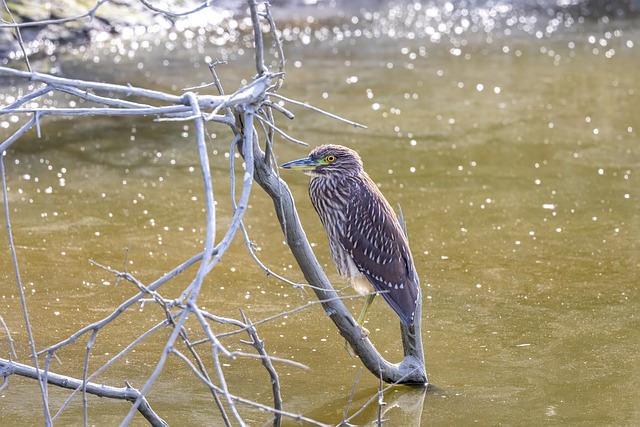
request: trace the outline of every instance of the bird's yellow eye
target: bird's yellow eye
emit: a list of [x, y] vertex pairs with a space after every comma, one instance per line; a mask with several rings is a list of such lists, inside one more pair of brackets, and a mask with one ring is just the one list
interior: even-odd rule
[[336, 160], [336, 156], [334, 155], [327, 155], [329, 156], [325, 156], [327, 157], [325, 158], [327, 162], [331, 163], [335, 161]]

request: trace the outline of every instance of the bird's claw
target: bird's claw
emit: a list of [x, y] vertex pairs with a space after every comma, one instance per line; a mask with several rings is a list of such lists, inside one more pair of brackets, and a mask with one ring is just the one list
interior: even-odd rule
[[[352, 359], [356, 356], [355, 355], [350, 346], [348, 340], [345, 339], [344, 346], [345, 349], [349, 355]], [[361, 325], [359, 325], [363, 334], [361, 338], [362, 340], [367, 339], [370, 334], [370, 332], [368, 329]]]
[[370, 334], [370, 331], [366, 328], [364, 326], [360, 325], [360, 327], [362, 331], [363, 335], [362, 339], [368, 338]]

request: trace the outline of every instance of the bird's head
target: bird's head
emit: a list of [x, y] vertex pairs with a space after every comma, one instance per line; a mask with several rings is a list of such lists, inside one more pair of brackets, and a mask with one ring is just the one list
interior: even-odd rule
[[295, 169], [304, 171], [306, 174], [314, 176], [343, 176], [357, 174], [362, 171], [362, 162], [359, 156], [355, 151], [343, 146], [330, 144], [326, 145], [322, 145], [312, 150], [308, 157], [285, 163], [281, 167], [287, 169]]

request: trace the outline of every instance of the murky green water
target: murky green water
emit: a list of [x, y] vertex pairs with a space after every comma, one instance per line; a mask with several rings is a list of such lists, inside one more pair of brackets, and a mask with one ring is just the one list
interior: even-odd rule
[[[387, 16], [392, 24], [365, 19], [348, 25], [315, 23], [308, 40], [300, 36], [286, 45], [289, 67], [282, 93], [368, 125], [368, 130], [354, 129], [295, 106], [296, 121], [280, 121], [290, 134], [314, 146], [326, 142], [345, 144], [359, 151], [369, 172], [393, 205], [401, 203], [424, 293], [424, 339], [429, 379], [439, 390], [425, 394], [400, 386], [386, 395], [388, 425], [545, 424], [630, 425], [640, 424], [640, 299], [638, 288], [640, 264], [639, 143], [640, 115], [640, 31], [636, 21], [576, 23], [548, 31], [465, 31], [434, 40], [420, 19]], [[41, 140], [33, 132], [13, 146], [5, 157], [13, 230], [38, 348], [54, 344], [90, 322], [103, 318], [137, 290], [120, 282], [87, 260], [130, 271], [146, 284], [201, 250], [204, 238], [202, 188], [191, 124], [155, 123], [150, 118], [126, 119], [87, 118], [44, 122]], [[336, 330], [318, 305], [266, 324], [258, 330], [271, 354], [306, 364], [309, 371], [278, 364], [286, 410], [329, 423], [339, 423], [361, 363], [349, 357]], [[237, 47], [199, 49], [194, 41], [192, 49], [142, 45], [131, 59], [117, 59], [109, 47], [62, 56], [59, 68], [68, 76], [148, 86], [174, 92], [209, 79], [203, 56], [223, 57], [231, 62], [217, 70], [228, 91], [254, 74], [249, 50], [239, 57]], [[237, 317], [240, 308], [254, 321], [302, 305], [314, 298], [268, 277], [252, 262], [240, 237], [210, 276], [199, 303], [219, 315]], [[173, 359], [149, 396], [150, 405], [168, 422], [218, 425], [217, 411], [207, 391]], [[245, 223], [262, 261], [274, 271], [296, 281], [304, 280], [282, 240], [270, 201], [256, 185]], [[115, 325], [99, 334], [90, 362], [94, 369], [165, 316], [156, 306], [149, 305], [124, 315]], [[11, 377], [9, 387], [0, 394], [1, 424], [29, 424], [41, 421], [40, 398], [34, 382]], [[29, 351], [6, 242], [0, 256], [0, 313], [9, 326], [21, 361], [27, 364]], [[168, 330], [147, 339], [134, 353], [99, 379], [119, 387], [125, 379], [140, 388], [154, 367]], [[293, 191], [306, 232], [336, 285], [341, 286], [330, 260], [324, 233], [306, 194], [308, 177], [291, 172], [282, 172]], [[229, 132], [212, 126], [211, 151], [220, 230], [228, 224], [230, 209], [228, 182]], [[269, 404], [269, 378], [257, 361], [231, 361], [224, 371], [234, 393]], [[367, 325], [374, 343], [393, 361], [401, 359], [397, 322], [388, 307], [376, 300]], [[130, 406], [94, 398], [89, 420], [96, 425], [118, 424]], [[59, 352], [63, 365], [52, 365], [60, 373], [80, 377], [85, 340]], [[363, 371], [352, 406], [352, 412], [376, 393], [378, 381]], [[304, 156], [308, 150], [282, 140], [276, 148], [281, 162]], [[175, 298], [196, 272], [192, 271], [160, 290], [166, 298]], [[79, 401], [58, 423], [75, 425], [83, 419]], [[375, 404], [352, 422], [366, 425], [378, 415]], [[268, 417], [258, 412], [245, 412], [248, 423], [261, 425]], [[230, 349], [248, 349], [234, 336], [224, 340]], [[51, 388], [51, 400], [59, 404], [65, 394]], [[77, 62], [98, 55], [99, 64]], [[3, 337], [0, 348], [6, 358], [9, 350]], [[131, 63], [142, 69], [127, 73]], [[350, 303], [355, 313], [362, 301]]]

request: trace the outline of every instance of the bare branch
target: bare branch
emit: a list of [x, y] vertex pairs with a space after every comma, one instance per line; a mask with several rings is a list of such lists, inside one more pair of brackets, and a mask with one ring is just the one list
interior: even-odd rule
[[221, 84], [220, 80], [215, 70], [215, 66], [222, 64], [227, 64], [227, 61], [220, 61], [216, 59], [215, 61], [208, 63], [209, 68], [212, 74], [213, 82], [208, 83], [201, 85], [182, 89], [186, 91], [191, 91], [203, 88], [207, 88], [213, 86], [218, 90], [219, 95], [224, 95], [224, 91]]
[[[19, 27], [16, 26], [14, 27], [18, 42], [21, 50], [23, 54], [24, 60], [27, 68], [31, 73], [32, 69], [31, 66], [26, 49], [24, 43], [21, 32]], [[12, 24], [16, 25], [17, 24], [13, 15], [5, 0], [2, 1], [2, 2], [5, 9], [11, 20]]]
[[[303, 422], [314, 425], [324, 427], [329, 427], [329, 425], [306, 417], [300, 414], [296, 414], [285, 411], [278, 411], [269, 406], [256, 402], [231, 394], [229, 396], [233, 401], [271, 413], [278, 413], [299, 422]], [[210, 382], [194, 369], [191, 371], [202, 381], [210, 387], [217, 389], [219, 393], [223, 393], [221, 389]], [[183, 355], [179, 353], [177, 354], [187, 365], [192, 363]]]
[[154, 108], [153, 106], [146, 104], [138, 103], [119, 99], [115, 100], [111, 97], [99, 96], [86, 91], [82, 91], [73, 87], [54, 85], [56, 86], [46, 86], [46, 88], [58, 90], [58, 91], [68, 93], [82, 99], [104, 105], [108, 106], [126, 108], [135, 109]]
[[[86, 378], [86, 382], [88, 383], [102, 373], [128, 353], [138, 344], [151, 335], [162, 328], [167, 326], [168, 322], [166, 321], [161, 322], [150, 329], [137, 338], [111, 359], [92, 374]], [[69, 405], [79, 390], [80, 392], [84, 384], [80, 384], [68, 398], [65, 402], [51, 420], [55, 421]], [[47, 353], [47, 357], [51, 357], [54, 353], [51, 352]]]
[[9, 329], [2, 316], [0, 314], [0, 323], [5, 331], [7, 337], [7, 341], [9, 346], [10, 352], [11, 357], [16, 358], [17, 358], [16, 351], [15, 352], [14, 342], [11, 336]]
[[349, 425], [346, 421], [349, 411], [351, 405], [353, 401], [357, 387], [361, 373], [362, 373], [362, 367], [360, 367], [357, 374], [353, 384], [351, 392], [343, 413], [343, 418], [339, 426], [347, 426]]
[[37, 90], [26, 95], [22, 96], [12, 103], [1, 108], [0, 111], [8, 110], [7, 111], [16, 109], [27, 102], [45, 95], [55, 90], [57, 88], [53, 86], [44, 86]]
[[[175, 324], [174, 329], [166, 344], [154, 371], [142, 388], [140, 396], [144, 396], [149, 390], [162, 371], [168, 355], [172, 350], [175, 342], [188, 315], [193, 312], [198, 315], [196, 300], [205, 276], [214, 262], [209, 262], [215, 251], [214, 245], [215, 231], [215, 210], [213, 192], [211, 182], [210, 169], [204, 131], [204, 121], [195, 94], [189, 93], [184, 95], [193, 110], [194, 119], [196, 126], [196, 136], [205, 190], [207, 223], [205, 245], [202, 261], [195, 278], [189, 286], [190, 294], [187, 300], [187, 309], [183, 311]], [[135, 401], [133, 406], [124, 420], [123, 424], [130, 422], [134, 412], [142, 402], [140, 398]], [[215, 256], [219, 257], [227, 247], [221, 247]], [[239, 421], [242, 421], [232, 407], [234, 414]], [[218, 346], [214, 346], [214, 353]]]
[[[307, 370], [311, 369], [307, 365], [291, 360], [268, 355], [264, 354], [254, 354], [236, 351], [230, 353], [233, 358], [240, 357], [247, 358], [251, 358], [263, 360], [264, 358], [268, 359], [272, 362], [276, 362], [285, 364]], [[241, 341], [247, 344], [253, 345], [252, 342]], [[251, 331], [252, 327], [247, 327], [247, 331]]]
[[273, 35], [275, 47], [278, 53], [278, 72], [279, 76], [276, 82], [269, 90], [271, 92], [275, 92], [281, 88], [284, 82], [285, 68], [285, 58], [283, 46], [275, 22], [271, 13], [270, 4], [267, 2], [264, 3], [265, 13], [261, 15], [266, 19], [269, 25], [272, 36]]
[[253, 27], [255, 50], [254, 48], [255, 53], [256, 69], [259, 77], [269, 72], [264, 62], [264, 47], [263, 42], [262, 31], [260, 25], [259, 17], [257, 9], [257, 5], [255, 0], [249, 0], [248, 4], [250, 11]]
[[[272, 363], [272, 359], [268, 356], [264, 347], [264, 341], [259, 338], [256, 329], [246, 317], [241, 310], [241, 314], [244, 322], [250, 326], [247, 332], [251, 340], [248, 344], [252, 345], [256, 350], [261, 358], [263, 365], [269, 374], [271, 380], [274, 406], [273, 406], [276, 411], [282, 411], [282, 399], [280, 391], [280, 384], [279, 377]], [[274, 427], [280, 427], [282, 415], [276, 412], [275, 418], [273, 423]]]
[[284, 107], [277, 103], [275, 103], [269, 100], [265, 100], [264, 105], [268, 107], [272, 108], [285, 115], [288, 119], [293, 120], [296, 116], [288, 110], [284, 108]]
[[[38, 354], [49, 352], [54, 352], [65, 346], [73, 343], [78, 340], [81, 336], [96, 329], [101, 329], [109, 324], [123, 313], [130, 307], [138, 303], [147, 293], [141, 292], [126, 301], [117, 308], [109, 315], [101, 320], [86, 326], [75, 333], [68, 338], [56, 344], [42, 350]], [[183, 272], [189, 267], [202, 259], [204, 253], [199, 253], [175, 268], [155, 281], [146, 288], [151, 291], [155, 290], [170, 280]]]
[[159, 8], [155, 6], [146, 0], [138, 0], [149, 9], [155, 12], [157, 12], [172, 18], [183, 17], [200, 11], [207, 7], [210, 7], [213, 1], [209, 0], [204, 1], [199, 5], [191, 9], [186, 10], [181, 12], [175, 12], [164, 9]]
[[[40, 137], [40, 118], [46, 116], [153, 116], [158, 121], [193, 121], [204, 192], [206, 233], [203, 250], [147, 286], [126, 271], [126, 263], [122, 273], [93, 262], [116, 276], [116, 283], [122, 279], [135, 284], [137, 292], [104, 318], [80, 329], [66, 339], [37, 352], [29, 327], [27, 308], [22, 294], [22, 302], [35, 368], [28, 367], [40, 381], [46, 423], [50, 424], [68, 408], [75, 397], [82, 396], [84, 424], [89, 424], [90, 396], [102, 391], [93, 381], [147, 338], [167, 325], [171, 331], [153, 370], [139, 392], [128, 385], [113, 392], [133, 403], [122, 424], [128, 424], [138, 411], [156, 426], [165, 423], [151, 411], [145, 398], [165, 368], [168, 356], [175, 355], [209, 388], [225, 425], [245, 425], [238, 405], [243, 404], [273, 414], [273, 425], [279, 425], [284, 417], [317, 425], [321, 423], [284, 410], [280, 391], [281, 383], [273, 363], [285, 363], [305, 369], [303, 364], [269, 355], [257, 333], [256, 326], [320, 303], [368, 369], [387, 382], [426, 383], [419, 325], [402, 329], [405, 358], [401, 364], [392, 364], [383, 359], [355, 322], [341, 300], [361, 296], [342, 296], [332, 288], [310, 248], [300, 224], [288, 187], [280, 178], [275, 162], [274, 141], [276, 133], [295, 143], [306, 144], [288, 135], [276, 125], [273, 109], [293, 120], [294, 115], [280, 104], [290, 102], [358, 127], [364, 126], [311, 106], [273, 93], [283, 87], [285, 67], [284, 50], [268, 4], [258, 4], [256, 0], [248, 0], [254, 36], [257, 77], [227, 96], [215, 71], [216, 61], [210, 65], [213, 82], [208, 85], [193, 87], [180, 96], [145, 88], [65, 78], [42, 73], [0, 67], [0, 76], [33, 82], [16, 101], [0, 109], [0, 114], [20, 114], [22, 126], [0, 144], [0, 155], [35, 125]], [[251, 257], [266, 273], [299, 289], [312, 288], [319, 300], [256, 322], [224, 318], [198, 308], [198, 299], [207, 275], [217, 266], [240, 229]], [[298, 284], [276, 274], [264, 265], [257, 256], [243, 220], [250, 201], [254, 179], [271, 196], [286, 239], [309, 284]], [[163, 310], [165, 318], [130, 342], [116, 355], [96, 369], [89, 364], [96, 343], [104, 338], [100, 331], [134, 306], [149, 302]], [[233, 212], [230, 223], [225, 230], [218, 229], [206, 127], [211, 122], [229, 125], [235, 136], [230, 145], [229, 182]], [[47, 384], [56, 384], [61, 378], [48, 370], [59, 349], [75, 342], [87, 334], [81, 381], [74, 378], [73, 392], [52, 419], [49, 414]], [[233, 384], [228, 383], [225, 374], [227, 363], [221, 356], [229, 360], [240, 358], [259, 358], [272, 383], [273, 405], [269, 406], [232, 394]], [[199, 264], [188, 287], [174, 300], [163, 298], [158, 289], [194, 264]], [[224, 337], [246, 332], [256, 354], [229, 350], [222, 342]], [[0, 158], [6, 223], [18, 284], [21, 289], [17, 256], [13, 248], [4, 167]], [[150, 0], [140, 0], [146, 8], [173, 18], [197, 12], [211, 5], [211, 0], [203, 1], [189, 11], [177, 12], [157, 8]], [[70, 95], [88, 103], [80, 108], [71, 103], [61, 107], [49, 107], [48, 97], [50, 93]], [[266, 64], [264, 38], [269, 31], [273, 35], [275, 50], [266, 49], [278, 60], [278, 72], [271, 72]], [[240, 195], [236, 198], [236, 169], [242, 167], [234, 161], [236, 148], [244, 158]], [[199, 95], [192, 91], [214, 85], [220, 95]], [[99, 7], [110, 0], [98, 0], [94, 8], [75, 19], [91, 18]], [[39, 368], [37, 356], [46, 353], [44, 369]], [[343, 418], [346, 423], [357, 380]], [[51, 24], [68, 22], [71, 18], [46, 21]], [[7, 26], [18, 29], [29, 25], [15, 24]], [[9, 327], [2, 321], [10, 342]], [[265, 138], [263, 152], [258, 139]], [[175, 348], [182, 344], [189, 352]], [[7, 375], [0, 389], [7, 387]], [[221, 330], [216, 325], [232, 325]], [[199, 338], [204, 338], [193, 343], [191, 336]], [[196, 334], [189, 332], [195, 323]], [[207, 344], [206, 352], [198, 345]]]
[[288, 140], [300, 145], [306, 146], [310, 145], [309, 144], [303, 141], [298, 140], [290, 136], [281, 130], [270, 121], [261, 117], [258, 115], [256, 115], [256, 118], [261, 122], [265, 124], [282, 136]]
[[313, 286], [303, 283], [296, 283], [276, 273], [272, 270], [267, 267], [258, 257], [253, 249], [253, 245], [249, 238], [249, 236], [243, 223], [241, 227], [245, 240], [246, 246], [251, 256], [258, 266], [265, 272], [267, 276], [272, 276], [281, 281], [294, 287], [295, 288], [302, 289]]
[[52, 425], [46, 394], [46, 384], [43, 380], [39, 364], [33, 332], [31, 325], [26, 301], [24, 293], [24, 288], [22, 283], [17, 255], [15, 248], [11, 227], [9, 203], [4, 166], [4, 155], [0, 151], [0, 176], [2, 183], [2, 191], [4, 203], [5, 225], [7, 233], [9, 248], [11, 253], [18, 291], [22, 307], [22, 311], [28, 337], [31, 354], [34, 362], [35, 370], [41, 391], [43, 403], [45, 421], [46, 425]]
[[[100, 397], [105, 397], [120, 400], [126, 400], [132, 402], [136, 402], [139, 398], [142, 402], [139, 406], [138, 410], [149, 422], [152, 426], [165, 426], [169, 425], [157, 415], [150, 406], [145, 398], [141, 395], [139, 391], [132, 387], [127, 382], [127, 386], [122, 388], [117, 388], [95, 383], [86, 382], [70, 377], [48, 372], [47, 379], [47, 383], [58, 386], [63, 388], [72, 389], [84, 388], [87, 393]], [[3, 376], [8, 376], [13, 374], [35, 379], [39, 378], [40, 374], [39, 370], [33, 367], [4, 359], [0, 359], [0, 373]]]
[[[16, 141], [23, 135], [29, 131], [37, 122], [37, 116], [32, 118], [10, 137], [5, 140], [4, 142], [0, 143], [0, 156], [2, 156], [4, 151], [5, 151]], [[7, 200], [6, 198], [3, 200]]]
[[[19, 77], [52, 85], [63, 86], [69, 86], [87, 90], [90, 89], [124, 94], [127, 96], [133, 95], [146, 97], [151, 99], [178, 104], [182, 104], [182, 97], [168, 94], [163, 92], [135, 87], [130, 85], [126, 86], [114, 84], [64, 78], [37, 72], [27, 72], [5, 67], [0, 67], [0, 75], [8, 76]], [[209, 96], [204, 98], [210, 101], [215, 105], [222, 101], [219, 97]], [[6, 109], [4, 107], [0, 112]]]
[[295, 105], [301, 106], [329, 117], [346, 123], [358, 128], [366, 129], [368, 127], [361, 124], [341, 117], [337, 115], [328, 112], [319, 108], [306, 103], [290, 99], [279, 94], [273, 92], [269, 92], [269, 96], [273, 96]]
[[214, 398], [223, 420], [225, 424], [225, 426], [230, 427], [233, 425], [232, 424], [218, 396], [222, 391], [221, 389], [213, 384], [208, 376], [194, 365], [183, 353], [176, 349], [172, 349], [172, 353], [179, 357], [190, 369], [210, 390]]
[[[93, 19], [95, 13], [98, 9], [101, 6], [105, 3], [112, 1], [113, 0], [98, 0], [95, 6], [85, 13], [80, 15], [65, 18], [57, 19], [34, 21], [22, 23], [16, 23], [0, 24], [0, 28], [23, 28], [35, 26], [41, 26], [56, 25], [63, 24], [69, 22], [78, 21], [88, 17], [88, 18]], [[5, 1], [3, 0], [3, 4]]]

